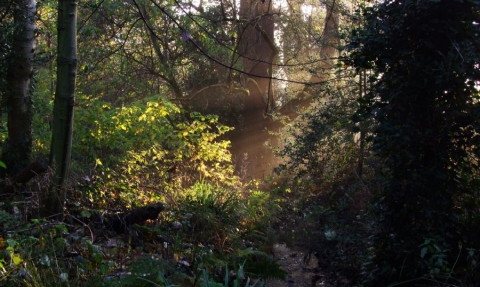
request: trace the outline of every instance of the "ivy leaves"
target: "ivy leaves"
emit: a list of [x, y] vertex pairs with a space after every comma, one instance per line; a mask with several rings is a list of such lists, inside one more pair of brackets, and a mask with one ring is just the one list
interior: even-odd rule
[[[455, 207], [460, 198], [475, 192], [478, 179], [477, 163], [479, 159], [478, 140], [474, 135], [479, 131], [478, 90], [472, 88], [472, 83], [479, 80], [478, 57], [480, 50], [480, 41], [471, 35], [478, 34], [479, 27], [476, 23], [480, 6], [479, 1], [404, 1], [388, 0], [364, 10], [366, 24], [353, 34], [354, 40], [350, 47], [352, 53], [350, 61], [357, 69], [373, 68], [377, 76], [373, 81], [375, 88], [361, 103], [362, 109], [357, 112], [359, 120], [373, 119], [375, 123], [373, 149], [384, 164], [384, 186], [378, 203], [382, 229], [377, 235], [377, 246], [381, 245], [376, 254], [376, 266], [387, 266], [388, 272], [378, 271], [375, 286], [386, 285], [394, 280], [403, 280], [421, 276], [436, 266], [425, 264], [418, 266], [414, 255], [401, 262], [393, 258], [406, 258], [404, 254], [414, 254], [425, 238], [435, 238], [449, 249], [444, 260], [453, 262], [458, 253], [457, 244], [472, 235], [459, 232], [462, 224], [475, 224], [461, 221], [462, 215]], [[410, 270], [402, 266], [412, 266]]]

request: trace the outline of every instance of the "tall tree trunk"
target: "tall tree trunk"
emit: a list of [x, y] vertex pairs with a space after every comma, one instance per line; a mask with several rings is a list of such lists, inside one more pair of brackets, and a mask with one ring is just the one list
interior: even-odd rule
[[[326, 2], [326, 17], [321, 40], [320, 57], [321, 61], [316, 70], [316, 73], [311, 75], [310, 82], [313, 83], [320, 83], [329, 80], [332, 75], [331, 71], [335, 64], [339, 55], [339, 30], [338, 32], [340, 16], [339, 8], [341, 0], [331, 0]], [[311, 86], [307, 86], [292, 100], [281, 108], [279, 112], [283, 115], [289, 117], [290, 122], [298, 116], [296, 110], [307, 107], [312, 103], [314, 92]]]
[[58, 36], [57, 77], [56, 91], [54, 103], [52, 139], [50, 157], [50, 166], [54, 171], [49, 191], [44, 195], [41, 207], [44, 216], [54, 216], [61, 217], [62, 215], [65, 198], [65, 182], [67, 178], [69, 169], [71, 155], [73, 124], [73, 112], [75, 101], [75, 88], [77, 64], [76, 19], [77, 20], [77, 0], [59, 0], [58, 9], [58, 22], [57, 26]]
[[232, 151], [237, 162], [237, 171], [241, 173], [244, 178], [261, 178], [272, 170], [269, 164], [273, 158], [273, 154], [265, 144], [269, 137], [267, 127], [270, 120], [266, 115], [273, 107], [273, 96], [271, 88], [272, 64], [277, 52], [274, 42], [274, 21], [271, 12], [273, 5], [272, 0], [261, 1], [257, 0], [242, 0], [240, 4], [240, 16], [245, 24], [242, 28], [239, 51], [243, 56], [244, 71], [249, 74], [246, 83], [249, 94], [244, 101], [243, 115], [244, 127], [236, 132], [232, 137]]
[[[272, 76], [272, 63], [277, 51], [273, 43], [274, 31], [274, 21], [269, 13], [272, 3], [252, 0], [242, 0], [240, 12], [243, 19], [248, 22], [242, 35], [240, 51], [243, 51], [244, 59], [244, 71], [250, 74], [262, 76], [267, 78], [261, 78], [249, 76], [247, 80], [247, 86], [249, 93], [244, 102], [244, 115], [245, 127], [232, 136], [232, 150], [237, 162], [237, 171], [245, 178], [253, 178], [260, 179], [271, 172], [276, 162], [272, 152], [264, 143], [276, 141], [276, 133], [283, 127], [283, 123], [271, 119], [267, 114], [273, 107], [274, 97], [271, 90], [271, 81], [268, 77]], [[322, 61], [317, 69], [317, 73], [311, 76], [310, 82], [314, 83], [328, 80], [331, 76], [331, 71], [339, 54], [338, 49], [339, 8], [340, 0], [332, 0], [326, 3], [326, 15], [323, 34], [321, 41], [320, 57]], [[279, 113], [288, 117], [290, 122], [299, 115], [295, 111], [299, 108], [307, 107], [312, 103], [313, 90], [307, 86], [300, 94], [280, 109]]]
[[8, 68], [7, 75], [8, 126], [8, 137], [2, 157], [7, 166], [9, 174], [14, 174], [26, 167], [29, 163], [32, 150], [32, 101], [30, 93], [30, 81], [33, 69], [32, 64], [34, 56], [35, 43], [34, 34], [35, 28], [34, 19], [36, 11], [36, 4], [34, 0], [17, 0], [13, 2], [14, 10], [14, 22], [15, 26], [13, 47], [13, 59]]
[[341, 0], [330, 0], [326, 2], [326, 16], [324, 28], [322, 35], [321, 42], [320, 59], [322, 60], [319, 69], [316, 74], [311, 77], [311, 82], [320, 82], [328, 79], [331, 75], [331, 71], [338, 57], [339, 53], [338, 49], [339, 47], [339, 23], [340, 15], [339, 8]]

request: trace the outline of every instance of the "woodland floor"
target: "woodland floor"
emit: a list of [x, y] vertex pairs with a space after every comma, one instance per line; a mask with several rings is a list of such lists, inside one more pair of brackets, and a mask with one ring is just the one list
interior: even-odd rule
[[313, 255], [309, 256], [308, 252], [301, 249], [301, 247], [292, 246], [288, 246], [284, 243], [276, 243], [273, 247], [274, 258], [277, 259], [281, 266], [288, 274], [286, 280], [268, 280], [266, 285], [269, 287], [326, 287], [340, 286], [347, 287], [355, 286], [350, 283], [349, 280], [338, 274], [333, 270], [323, 267], [319, 267], [322, 265], [324, 266], [329, 264], [319, 264], [317, 257]]
[[328, 262], [320, 262], [317, 257], [305, 248], [306, 245], [301, 238], [293, 238], [285, 239], [285, 236], [279, 236], [279, 240], [273, 246], [273, 256], [279, 263], [282, 269], [288, 273], [286, 280], [275, 280], [271, 279], [266, 282], [266, 286], [271, 287], [352, 287], [356, 286], [334, 268], [329, 267]]
[[308, 263], [304, 261], [305, 256], [305, 252], [300, 250], [299, 248], [290, 248], [284, 243], [280, 244], [276, 243], [273, 247], [274, 256], [279, 262], [283, 270], [289, 273], [288, 274], [286, 280], [271, 280], [267, 281], [267, 286], [286, 287], [296, 287], [319, 286], [332, 286], [330, 285], [326, 285], [318, 284], [322, 275], [318, 267], [318, 262], [316, 258], [311, 258]]
[[[276, 231], [272, 252], [274, 257], [278, 262], [283, 270], [287, 272], [287, 276], [285, 280], [269, 280], [265, 283], [267, 287], [349, 287], [359, 286], [355, 283], [355, 274], [359, 271], [351, 267], [349, 261], [349, 256], [355, 256], [356, 250], [360, 250], [362, 246], [352, 239], [350, 243], [344, 243], [334, 240], [329, 241], [325, 236], [325, 231], [319, 223], [319, 219], [306, 219], [304, 214], [311, 212], [311, 208], [319, 204], [314, 200], [308, 204], [297, 208], [304, 211], [299, 214], [293, 211], [296, 209], [292, 206], [286, 206], [282, 212], [277, 215], [280, 225], [273, 227]], [[350, 230], [346, 229], [346, 233], [350, 235], [358, 230]], [[343, 223], [339, 217], [337, 225], [342, 225]], [[341, 235], [345, 238], [349, 236]], [[292, 198], [290, 202], [295, 201]]]

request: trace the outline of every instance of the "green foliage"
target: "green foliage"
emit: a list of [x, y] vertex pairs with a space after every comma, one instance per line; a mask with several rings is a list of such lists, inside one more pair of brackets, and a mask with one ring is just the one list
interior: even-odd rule
[[252, 231], [261, 231], [275, 223], [278, 220], [276, 216], [280, 210], [280, 206], [277, 198], [274, 194], [273, 196], [271, 191], [265, 191], [253, 190], [247, 195], [246, 210], [246, 217], [247, 217], [249, 226]]
[[[168, 262], [160, 258], [152, 256], [141, 256], [137, 258], [132, 258], [124, 272], [118, 272], [120, 262], [126, 263], [125, 253], [121, 250], [116, 250], [114, 254], [103, 246], [91, 242], [90, 234], [80, 226], [75, 230], [68, 230], [64, 224], [52, 224], [44, 220], [34, 220], [30, 223], [18, 224], [19, 220], [16, 218], [17, 226], [9, 227], [8, 238], [0, 237], [0, 285], [5, 286], [106, 286], [178, 286], [169, 283], [164, 274], [169, 273], [177, 280], [183, 277]], [[5, 214], [2, 218], [2, 223], [11, 221]]]
[[295, 226], [290, 236], [294, 243], [302, 239], [311, 251], [307, 258], [316, 253], [322, 267], [335, 270], [335, 272], [355, 282], [361, 267], [363, 251], [367, 245], [368, 235], [372, 224], [369, 212], [369, 200], [377, 188], [376, 171], [378, 163], [371, 152], [370, 133], [373, 125], [370, 120], [359, 123], [357, 112], [359, 102], [363, 100], [370, 86], [366, 79], [370, 71], [357, 72], [342, 64], [335, 67], [334, 73], [344, 80], [331, 84], [325, 84], [319, 92], [314, 105], [303, 113], [299, 120], [295, 121], [284, 141], [284, 148], [277, 153], [287, 160], [275, 170], [284, 176], [293, 178], [284, 188], [286, 201], [283, 205], [283, 218]]
[[[228, 148], [229, 143], [220, 137], [230, 129], [217, 123], [217, 117], [185, 112], [164, 98], [156, 96], [121, 107], [115, 107], [108, 103], [80, 96], [76, 114], [73, 150], [73, 173], [71, 185], [76, 189], [69, 193], [69, 200], [82, 201], [87, 197], [92, 206], [104, 208], [124, 208], [161, 200], [169, 202], [169, 210], [161, 214], [162, 223], [152, 230], [144, 226], [136, 228], [150, 238], [157, 236], [168, 237], [169, 241], [165, 248], [164, 261], [132, 260], [130, 275], [110, 278], [113, 269], [119, 267], [103, 247], [81, 238], [82, 244], [69, 242], [64, 249], [75, 245], [82, 254], [78, 259], [79, 272], [69, 271], [68, 282], [90, 283], [96, 286], [140, 285], [151, 286], [169, 286], [173, 282], [183, 282], [188, 276], [177, 278], [178, 272], [173, 272], [168, 266], [184, 257], [194, 266], [201, 264], [212, 270], [227, 263], [235, 265], [248, 259], [250, 266], [255, 267], [251, 276], [268, 277], [280, 274], [277, 264], [261, 252], [237, 253], [237, 249], [245, 249], [244, 239], [258, 247], [266, 242], [266, 234], [273, 221], [273, 214], [277, 207], [269, 193], [257, 191], [244, 191], [233, 173]], [[48, 280], [60, 280], [58, 274], [45, 275], [45, 270], [36, 265], [35, 274]], [[41, 151], [48, 141], [47, 133], [39, 132], [37, 143], [37, 150]], [[50, 107], [45, 95], [39, 98], [38, 108], [48, 114]], [[57, 251], [48, 255], [51, 264], [56, 261]], [[267, 270], [260, 268], [256, 262], [269, 263]], [[40, 116], [36, 118], [39, 128], [46, 119]], [[161, 273], [141, 272], [146, 269], [159, 269]], [[28, 271], [33, 275], [33, 267]]]
[[448, 265], [449, 264], [447, 256], [450, 250], [445, 249], [438, 245], [434, 239], [425, 239], [424, 243], [419, 246], [421, 248], [420, 251], [421, 264], [424, 269], [428, 270], [428, 274], [433, 277], [437, 277], [440, 275], [447, 275], [452, 271]]
[[199, 242], [205, 245], [212, 245], [215, 249], [222, 250], [230, 245], [235, 238], [239, 236], [238, 228], [241, 228], [241, 221], [244, 215], [243, 212], [244, 209], [242, 200], [239, 193], [232, 189], [228, 189], [202, 182], [198, 182], [188, 189], [178, 198], [182, 211], [192, 215], [184, 226], [189, 231], [192, 242]]
[[280, 166], [277, 171], [287, 170], [295, 174], [298, 179], [306, 175], [313, 177], [318, 181], [331, 182], [338, 180], [345, 175], [346, 170], [355, 172], [354, 161], [358, 153], [358, 144], [354, 140], [354, 132], [355, 123], [351, 120], [357, 105], [356, 101], [360, 96], [354, 76], [350, 71], [340, 71], [350, 80], [349, 88], [344, 88], [327, 87], [318, 97], [315, 107], [304, 113], [301, 117], [290, 129], [290, 136], [285, 139], [284, 147], [278, 154], [288, 161]]
[[[415, 278], [453, 266], [460, 251], [459, 244], [472, 244], [474, 235], [462, 226], [475, 224], [471, 219], [467, 222], [462, 219], [465, 213], [461, 202], [464, 197], [478, 196], [479, 124], [479, 92], [475, 86], [480, 78], [479, 61], [480, 47], [478, 17], [480, 2], [471, 0], [461, 1], [403, 1], [389, 0], [364, 9], [366, 22], [364, 27], [355, 31], [351, 47], [353, 54], [350, 63], [360, 69], [373, 68], [377, 75], [371, 79], [376, 88], [362, 101], [361, 117], [375, 119], [373, 150], [383, 163], [383, 188], [377, 202], [380, 227], [374, 244], [376, 256], [368, 272], [371, 276], [369, 283], [375, 286], [386, 285], [392, 282]], [[440, 249], [435, 248], [425, 264], [418, 264], [418, 254], [426, 255], [430, 245], [425, 245], [425, 238], [435, 238], [435, 243]]]
[[[12, 58], [12, 53], [11, 48], [13, 44], [13, 37], [14, 27], [12, 11], [9, 7], [12, 4], [7, 1], [0, 1], [0, 12], [3, 18], [0, 22], [0, 115], [4, 113], [6, 108], [6, 96], [5, 92], [7, 91], [6, 82], [7, 69]], [[3, 120], [0, 126], [0, 133], [3, 134], [5, 128]], [[0, 139], [4, 140], [3, 135]]]
[[47, 71], [43, 70], [38, 72], [35, 77], [37, 82], [36, 89], [32, 98], [34, 108], [34, 112], [32, 125], [33, 141], [33, 152], [34, 156], [44, 155], [48, 155], [50, 151], [51, 133], [53, 114], [53, 108], [52, 93], [54, 93], [47, 88], [49, 77]]
[[[61, 285], [68, 273], [68, 265], [58, 261], [58, 257], [65, 252], [69, 241], [63, 236], [67, 234], [66, 226], [61, 224], [51, 225], [42, 220], [34, 220], [30, 223], [24, 223], [20, 218], [2, 212], [2, 220], [3, 226], [8, 227], [7, 238], [0, 237], [0, 245], [2, 250], [0, 253], [0, 281], [2, 285], [9, 286], [46, 286], [50, 284], [56, 284]], [[14, 220], [15, 224], [6, 224]]]
[[[93, 201], [100, 203], [110, 199], [129, 205], [135, 205], [164, 199], [165, 194], [190, 185], [200, 178], [216, 179], [226, 184], [233, 179], [233, 172], [230, 162], [230, 155], [228, 151], [229, 141], [219, 140], [220, 136], [231, 129], [218, 124], [216, 116], [205, 116], [198, 113], [187, 113], [162, 97], [153, 97], [142, 101], [137, 101], [126, 107], [116, 108], [107, 103], [97, 101], [89, 102], [79, 108], [76, 118], [75, 135], [73, 150], [74, 165], [85, 171], [85, 167], [89, 167], [94, 178], [93, 182], [87, 182]], [[116, 191], [112, 199], [111, 191]]]
[[280, 264], [276, 260], [271, 258], [268, 254], [262, 253], [258, 253], [251, 256], [247, 257], [246, 263], [244, 268], [246, 273], [260, 278], [264, 280], [269, 279], [278, 279], [285, 280], [287, 276], [287, 272], [281, 268]]
[[[175, 200], [170, 201], [170, 209], [160, 214], [161, 224], [155, 228], [155, 233], [162, 237], [171, 238], [170, 243], [166, 245], [166, 252], [175, 258], [188, 262], [193, 269], [204, 268], [218, 281], [218, 268], [224, 265], [233, 266], [247, 262], [245, 270], [249, 276], [260, 278], [283, 277], [285, 273], [271, 257], [260, 250], [269, 244], [266, 238], [273, 221], [272, 217], [275, 209], [267, 198], [269, 193], [253, 192], [254, 196], [242, 193], [234, 188], [229, 188], [207, 181], [196, 183], [191, 187], [176, 195]], [[253, 212], [257, 209], [258, 213]]]
[[[203, 269], [201, 274], [202, 278], [201, 287], [226, 287], [230, 286], [239, 287], [243, 286], [248, 287], [254, 287], [256, 286], [261, 287], [265, 286], [264, 280], [258, 279], [254, 281], [249, 278], [245, 278], [244, 268], [245, 262], [232, 274], [229, 272], [228, 267], [225, 268], [225, 277], [223, 283], [219, 283], [214, 281], [210, 279], [205, 269]], [[233, 274], [235, 278], [230, 278]]]
[[145, 256], [138, 259], [129, 266], [126, 271], [124, 276], [117, 277], [113, 276], [103, 281], [100, 286], [127, 286], [143, 286], [141, 287], [156, 286], [168, 287], [181, 286], [171, 283], [164, 274], [174, 272], [176, 271], [162, 259], [153, 259]]
[[188, 240], [206, 246], [211, 246], [220, 251], [243, 247], [243, 239], [253, 239], [249, 236], [254, 236], [256, 241], [260, 238], [259, 233], [264, 235], [273, 222], [273, 217], [278, 207], [272, 204], [270, 195], [265, 192], [255, 191], [250, 194], [243, 194], [233, 187], [225, 187], [211, 182], [204, 181], [196, 183], [191, 187], [178, 194], [171, 206], [172, 215], [164, 214], [170, 218], [169, 220], [181, 223], [182, 236], [187, 236]]

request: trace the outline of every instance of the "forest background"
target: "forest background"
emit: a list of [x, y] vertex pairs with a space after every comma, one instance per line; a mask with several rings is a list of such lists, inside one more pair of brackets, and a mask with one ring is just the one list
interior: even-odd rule
[[478, 147], [479, 17], [480, 0], [362, 1], [333, 0], [276, 2], [267, 0], [215, 1], [71, 1], [1, 0], [0, 5], [0, 68], [2, 179], [0, 283], [7, 286], [131, 286], [229, 286], [265, 284], [267, 278], [283, 278], [285, 273], [270, 255], [272, 245], [286, 235], [292, 244], [300, 243], [347, 286], [478, 286], [480, 281], [477, 261], [480, 244], [477, 231], [480, 226]]

